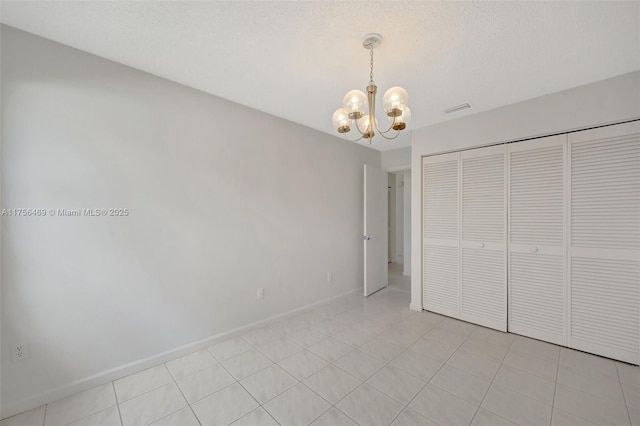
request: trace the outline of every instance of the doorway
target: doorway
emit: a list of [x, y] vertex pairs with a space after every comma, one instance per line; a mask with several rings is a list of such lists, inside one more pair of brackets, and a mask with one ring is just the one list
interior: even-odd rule
[[410, 263], [411, 259], [411, 222], [410, 218], [411, 204], [411, 175], [410, 170], [388, 172], [388, 272], [389, 286], [400, 290], [411, 291], [411, 281], [410, 277], [411, 269]]

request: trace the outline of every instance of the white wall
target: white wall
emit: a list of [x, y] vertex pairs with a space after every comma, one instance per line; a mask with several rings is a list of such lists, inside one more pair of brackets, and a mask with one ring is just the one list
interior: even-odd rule
[[381, 156], [382, 168], [390, 172], [395, 172], [397, 171], [409, 169], [411, 165], [411, 148], [409, 147], [390, 150], [381, 152]]
[[[287, 311], [362, 287], [363, 163], [380, 167], [380, 153], [109, 61], [5, 26], [2, 30], [2, 203], [4, 208], [129, 208], [128, 217], [4, 217], [2, 221], [2, 352], [7, 354], [9, 345], [19, 341], [30, 345], [30, 360], [12, 364], [7, 356], [2, 357], [2, 413], [3, 417], [124, 372], [118, 368], [162, 353]], [[256, 301], [256, 288], [264, 288], [264, 300]], [[333, 282], [326, 283], [326, 271], [333, 271]]]
[[407, 170], [403, 172], [404, 177], [403, 196], [403, 267], [403, 275], [410, 276], [411, 274], [411, 170]]
[[404, 248], [404, 231], [403, 227], [404, 215], [404, 173], [395, 173], [395, 220], [392, 224], [395, 229], [395, 256], [394, 263], [403, 264]]
[[388, 189], [388, 201], [387, 205], [388, 213], [388, 259], [391, 263], [396, 261], [396, 238], [397, 238], [395, 225], [396, 219], [396, 175], [390, 172], [387, 179]]
[[412, 136], [411, 162], [412, 178], [412, 203], [411, 212], [412, 230], [412, 309], [420, 310], [422, 306], [421, 270], [422, 266], [421, 227], [422, 206], [421, 185], [421, 158], [427, 155], [501, 142], [512, 141], [621, 121], [640, 117], [640, 71], [631, 73], [525, 101], [500, 108], [414, 130]]

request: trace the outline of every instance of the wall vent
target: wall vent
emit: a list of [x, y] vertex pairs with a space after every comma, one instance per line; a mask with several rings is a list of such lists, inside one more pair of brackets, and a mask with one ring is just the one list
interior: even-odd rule
[[444, 110], [444, 113], [448, 114], [471, 108], [470, 104], [466, 103], [458, 105], [457, 105]]

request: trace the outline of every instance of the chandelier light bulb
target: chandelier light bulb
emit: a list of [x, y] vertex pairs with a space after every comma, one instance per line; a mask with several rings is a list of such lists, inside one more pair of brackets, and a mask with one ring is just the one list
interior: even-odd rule
[[406, 90], [401, 87], [397, 86], [393, 87], [386, 91], [383, 97], [383, 107], [388, 116], [395, 117], [399, 116], [402, 112], [403, 107], [407, 106], [408, 98], [408, 94]]
[[345, 108], [340, 108], [333, 113], [332, 119], [332, 123], [334, 128], [340, 133], [346, 133], [350, 131], [350, 124], [349, 113]]
[[[411, 111], [409, 107], [403, 106], [401, 111], [401, 115], [396, 117], [388, 116], [389, 120], [393, 123], [392, 128], [395, 130], [404, 130], [411, 119]], [[395, 117], [395, 122], [393, 121]]]
[[349, 118], [354, 119], [358, 119], [362, 117], [366, 112], [367, 98], [363, 92], [359, 90], [350, 90], [345, 96], [343, 100], [343, 104], [344, 108], [349, 113]]

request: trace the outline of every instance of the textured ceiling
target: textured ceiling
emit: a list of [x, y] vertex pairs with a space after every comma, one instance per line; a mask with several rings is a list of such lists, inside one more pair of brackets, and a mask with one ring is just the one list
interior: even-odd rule
[[[368, 81], [369, 54], [359, 43], [365, 33], [378, 32], [385, 36], [382, 46], [376, 50], [375, 78], [381, 93], [398, 84], [408, 89], [413, 117], [410, 129], [490, 109], [640, 69], [640, 2], [347, 2], [312, 1], [308, 2], [230, 2], [82, 1], [73, 2], [3, 1], [1, 19], [3, 23], [331, 134], [331, 116], [349, 89], [364, 89]], [[392, 142], [375, 137], [371, 146], [382, 151], [411, 145], [408, 134]], [[441, 110], [467, 102], [474, 107], [469, 111], [445, 115]]]

